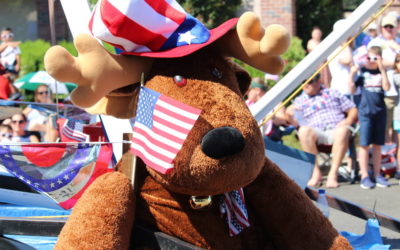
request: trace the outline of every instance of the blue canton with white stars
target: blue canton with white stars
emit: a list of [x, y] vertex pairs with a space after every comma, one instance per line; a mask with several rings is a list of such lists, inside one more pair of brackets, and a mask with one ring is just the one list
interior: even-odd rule
[[160, 95], [160, 94], [150, 89], [143, 87], [141, 87], [138, 104], [135, 123], [136, 122], [138, 122], [146, 126], [151, 129], [153, 126], [153, 115], [156, 103], [157, 102]]

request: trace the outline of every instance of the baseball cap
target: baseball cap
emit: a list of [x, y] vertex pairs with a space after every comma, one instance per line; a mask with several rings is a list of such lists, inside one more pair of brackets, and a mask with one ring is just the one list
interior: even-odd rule
[[381, 26], [383, 27], [387, 25], [391, 25], [395, 27], [397, 26], [397, 18], [395, 16], [391, 15], [387, 15], [382, 19]]
[[377, 30], [377, 26], [375, 22], [373, 22], [369, 24], [367, 28], [367, 30]]
[[266, 92], [267, 91], [267, 87], [264, 85], [253, 81], [252, 83], [251, 81], [250, 89], [256, 88], [260, 88], [262, 90]]

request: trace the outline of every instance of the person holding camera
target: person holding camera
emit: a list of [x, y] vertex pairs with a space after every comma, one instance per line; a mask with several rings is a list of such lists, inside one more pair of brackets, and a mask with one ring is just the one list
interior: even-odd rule
[[[373, 46], [368, 49], [367, 62], [359, 67], [355, 65], [351, 69], [349, 80], [349, 87], [354, 94], [356, 87], [361, 87], [361, 100], [358, 108], [359, 110], [358, 114], [360, 125], [360, 140], [359, 161], [361, 176], [361, 187], [365, 189], [370, 189], [376, 186], [381, 187], [388, 187], [389, 185], [386, 179], [380, 174], [381, 164], [381, 146], [385, 144], [386, 117], [387, 113], [384, 97], [384, 91], [390, 90], [390, 83], [383, 64], [381, 47]], [[368, 171], [369, 155], [369, 149], [372, 145], [372, 153], [373, 173], [370, 177]], [[354, 77], [358, 71], [358, 77], [354, 83]]]

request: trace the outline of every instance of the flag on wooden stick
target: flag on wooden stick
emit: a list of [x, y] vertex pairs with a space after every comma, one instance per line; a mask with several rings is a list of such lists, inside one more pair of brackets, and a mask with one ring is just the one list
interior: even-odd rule
[[197, 109], [147, 88], [141, 87], [136, 115], [133, 127], [133, 135], [131, 149], [132, 152], [139, 157], [150, 167], [162, 173], [167, 173], [173, 169], [173, 161], [183, 144], [188, 134], [194, 125], [202, 110]]
[[77, 121], [71, 120], [72, 119], [67, 119], [63, 126], [61, 130], [61, 141], [66, 142], [84, 142], [88, 141], [89, 137], [90, 136], [84, 133], [83, 132], [83, 124]]

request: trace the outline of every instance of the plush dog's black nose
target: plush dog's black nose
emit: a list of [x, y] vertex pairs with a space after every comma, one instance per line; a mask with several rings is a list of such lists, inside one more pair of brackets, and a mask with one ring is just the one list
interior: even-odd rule
[[230, 127], [220, 127], [210, 131], [202, 138], [201, 147], [203, 152], [208, 156], [212, 158], [217, 159], [227, 156], [235, 154], [242, 151], [245, 145], [244, 138], [240, 131], [234, 128]]

